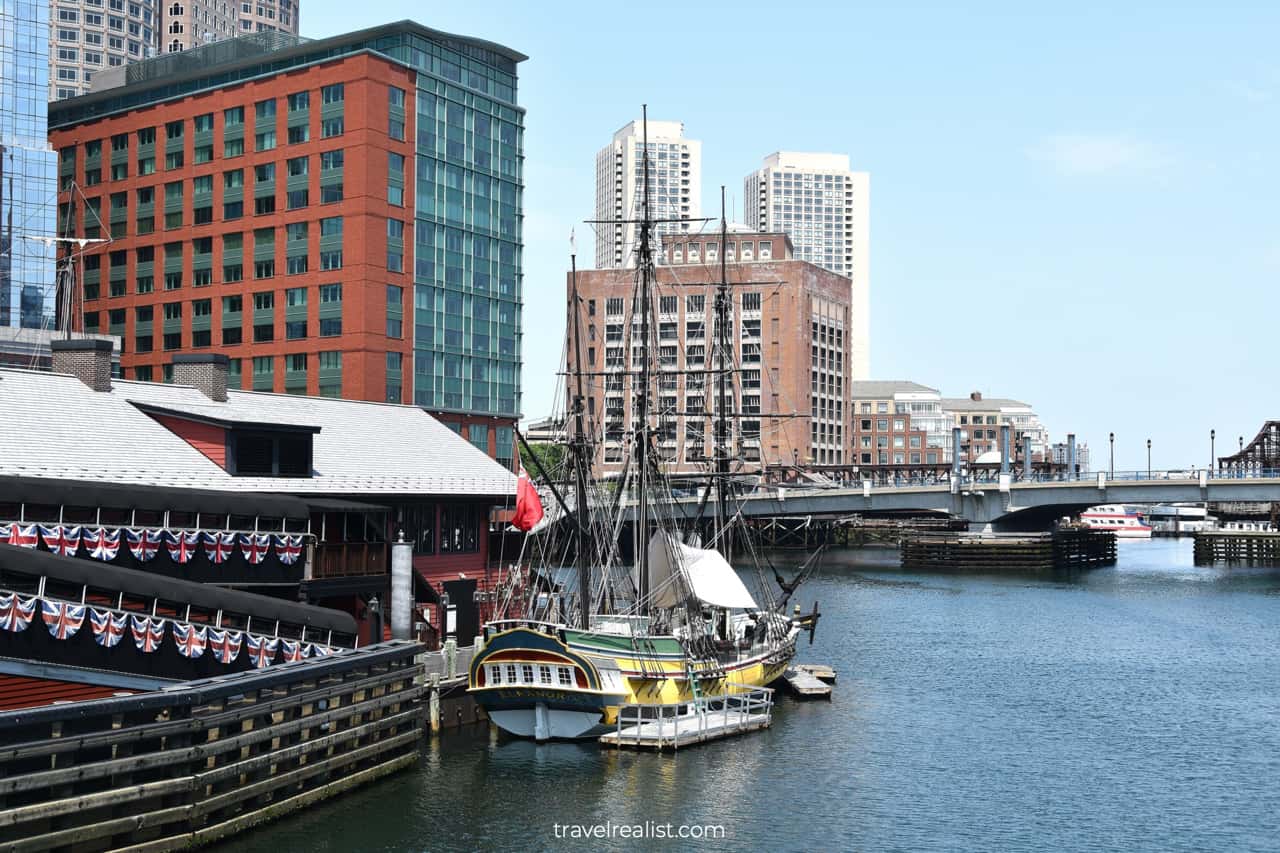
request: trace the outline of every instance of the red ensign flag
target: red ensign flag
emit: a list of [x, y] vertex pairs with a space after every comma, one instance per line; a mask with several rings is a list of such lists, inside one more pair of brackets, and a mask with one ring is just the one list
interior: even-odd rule
[[544, 515], [544, 511], [537, 491], [524, 468], [521, 467], [518, 479], [516, 504], [512, 524], [518, 529], [527, 532], [537, 525]]

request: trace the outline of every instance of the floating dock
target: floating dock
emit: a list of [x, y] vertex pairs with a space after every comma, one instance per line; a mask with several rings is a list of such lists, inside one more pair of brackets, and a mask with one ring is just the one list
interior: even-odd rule
[[809, 669], [801, 666], [786, 669], [781, 679], [791, 694], [800, 699], [830, 699], [832, 692], [830, 684], [819, 678], [817, 674]]
[[1193, 556], [1195, 565], [1202, 566], [1217, 564], [1273, 567], [1280, 566], [1280, 532], [1268, 531], [1253, 531], [1225, 530], [1199, 532], [1194, 535]]
[[904, 537], [900, 550], [902, 567], [928, 570], [1049, 572], [1062, 569], [1082, 570], [1112, 565], [1116, 562], [1116, 537], [1108, 532], [1070, 528], [1043, 534], [933, 534]]
[[633, 704], [620, 707], [616, 731], [599, 736], [602, 745], [620, 748], [671, 750], [767, 728], [770, 724], [773, 705], [773, 690], [769, 688], [740, 686], [740, 692], [725, 696], [703, 697], [683, 704]]
[[796, 669], [806, 671], [818, 679], [828, 684], [835, 684], [837, 679], [836, 670], [831, 666], [824, 664], [813, 664], [803, 663], [794, 665]]

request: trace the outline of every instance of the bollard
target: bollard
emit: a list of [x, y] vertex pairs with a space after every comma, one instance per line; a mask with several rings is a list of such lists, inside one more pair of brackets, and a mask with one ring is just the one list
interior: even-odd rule
[[457, 675], [456, 669], [457, 657], [457, 643], [455, 638], [448, 638], [444, 644], [443, 649], [445, 668], [445, 677], [451, 679]]
[[406, 640], [411, 638], [414, 599], [412, 589], [412, 543], [405, 541], [403, 531], [399, 531], [399, 540], [391, 545], [391, 582], [390, 619], [393, 639]]
[[430, 681], [429, 713], [430, 727], [432, 732], [437, 734], [440, 730], [440, 712], [439, 675], [432, 673]]

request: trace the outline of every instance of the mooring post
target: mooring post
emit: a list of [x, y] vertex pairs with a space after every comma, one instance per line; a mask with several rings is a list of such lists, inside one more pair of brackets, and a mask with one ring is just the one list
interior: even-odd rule
[[432, 673], [430, 679], [429, 706], [429, 719], [431, 731], [437, 734], [440, 730], [440, 702], [439, 685], [440, 677], [438, 673]]
[[412, 582], [412, 543], [405, 541], [403, 530], [399, 530], [398, 540], [391, 545], [391, 587], [390, 618], [393, 639], [406, 640], [411, 639], [413, 605]]
[[451, 637], [444, 642], [443, 651], [445, 667], [445, 678], [454, 678], [457, 674], [456, 670], [457, 656], [457, 642], [455, 638]]

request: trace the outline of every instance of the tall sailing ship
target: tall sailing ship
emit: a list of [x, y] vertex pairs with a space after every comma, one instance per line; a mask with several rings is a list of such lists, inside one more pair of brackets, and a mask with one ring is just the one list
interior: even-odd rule
[[[607, 483], [592, 479], [596, 432], [586, 411], [575, 261], [571, 300], [573, 368], [568, 374], [567, 440], [564, 477], [545, 470], [526, 443], [523, 450], [555, 501], [543, 528], [526, 535], [520, 560], [498, 594], [498, 618], [484, 625], [482, 642], [469, 667], [469, 691], [497, 726], [514, 735], [540, 740], [594, 737], [615, 725], [621, 706], [680, 706], [767, 685], [782, 676], [795, 654], [798, 635], [816, 628], [817, 607], [808, 615], [786, 613], [792, 592], [817, 563], [815, 552], [789, 582], [753, 545], [735, 504], [745, 487], [730, 449], [731, 390], [736, 368], [730, 337], [731, 300], [724, 257], [715, 301], [716, 335], [709, 376], [716, 386], [715, 451], [695, 503], [677, 499], [657, 437], [670, 414], [653, 406], [655, 380], [662, 371], [655, 359], [655, 225], [649, 202], [649, 153], [646, 122], [641, 218], [628, 223], [639, 226], [631, 346], [641, 357], [624, 374], [635, 392], [635, 415], [620, 476]], [[730, 563], [735, 552], [755, 564], [755, 594]], [[621, 544], [629, 525], [633, 555], [627, 568]]]

